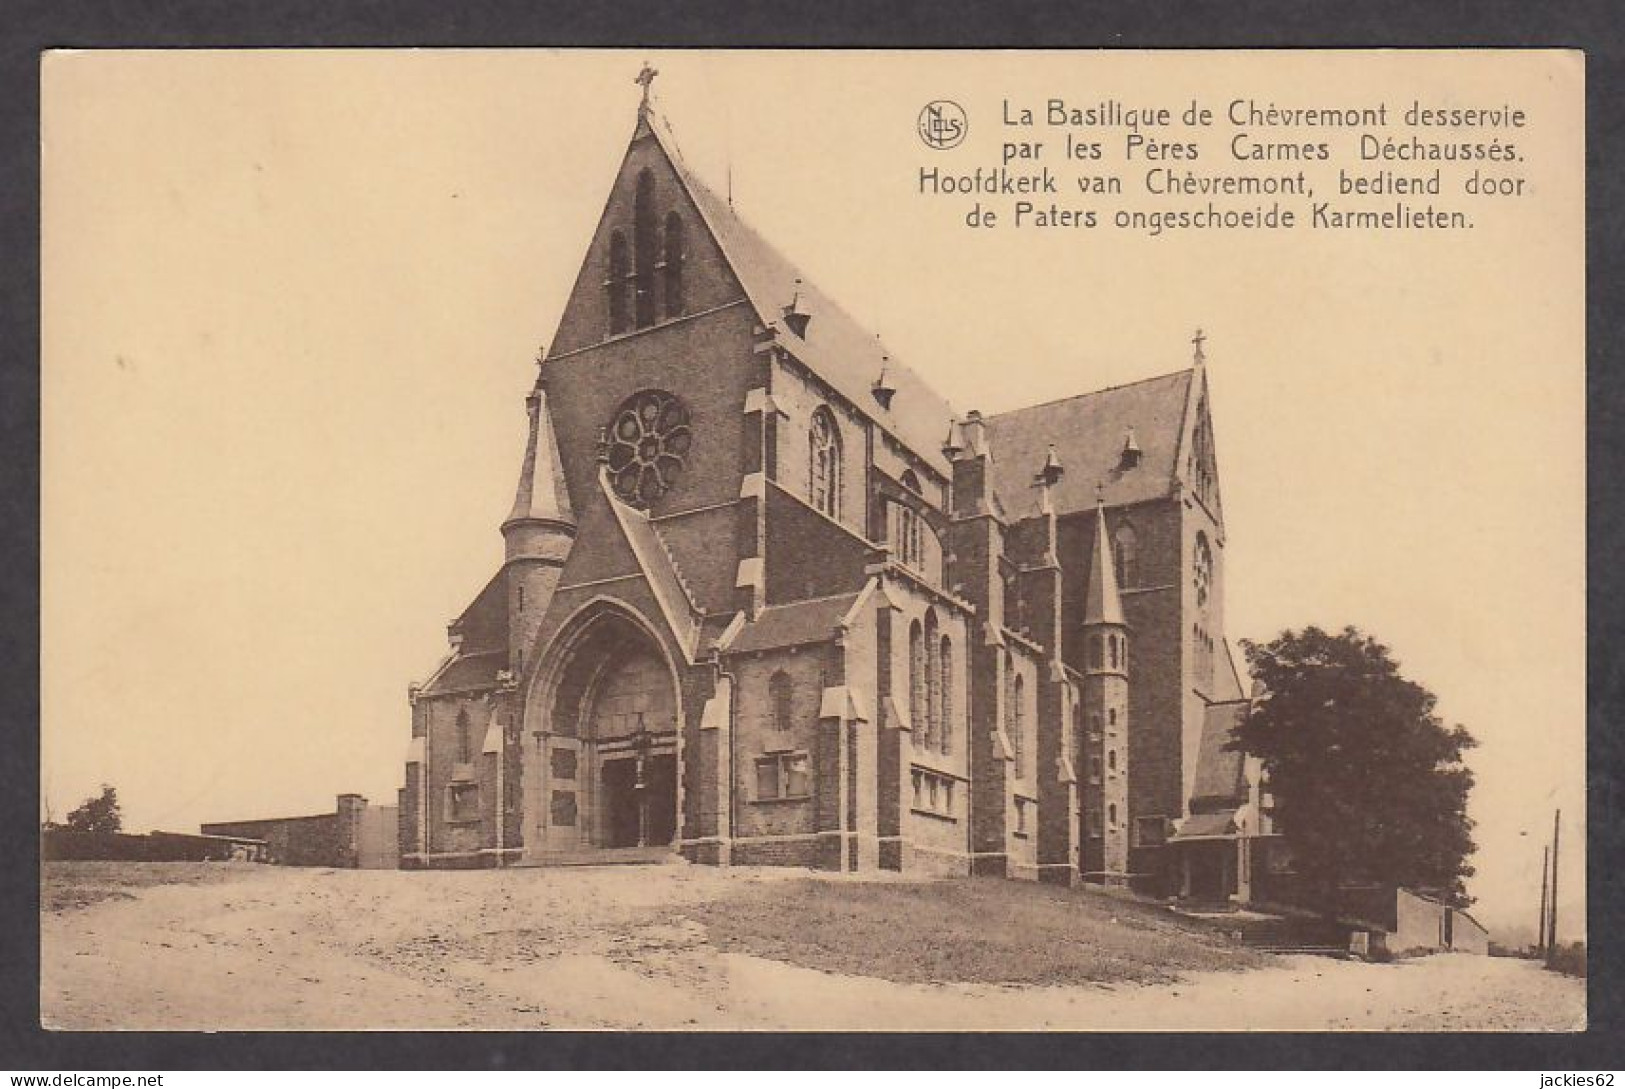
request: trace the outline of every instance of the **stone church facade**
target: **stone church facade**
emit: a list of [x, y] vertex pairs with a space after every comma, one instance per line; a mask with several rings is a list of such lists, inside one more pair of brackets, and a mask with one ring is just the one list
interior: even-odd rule
[[685, 166], [646, 101], [527, 407], [530, 433], [514, 505], [501, 525], [505, 562], [450, 627], [450, 654], [411, 694], [411, 737], [399, 810], [403, 867], [537, 864], [674, 852], [694, 862], [1004, 875], [1067, 884], [1085, 880], [1178, 891], [1178, 834], [1194, 818], [1205, 838], [1233, 842], [1239, 796], [1198, 795], [1198, 783], [1238, 784], [1218, 738], [1244, 697], [1224, 635], [1224, 528], [1200, 336], [1187, 369], [1000, 415], [959, 414], [753, 231]]

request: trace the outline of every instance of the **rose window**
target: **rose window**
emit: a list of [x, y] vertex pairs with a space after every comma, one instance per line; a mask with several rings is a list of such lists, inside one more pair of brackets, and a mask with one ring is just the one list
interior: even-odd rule
[[648, 507], [674, 487], [690, 449], [692, 434], [686, 409], [673, 394], [656, 390], [645, 390], [630, 397], [620, 406], [608, 430], [606, 455], [611, 482], [617, 494], [627, 503], [640, 507]]

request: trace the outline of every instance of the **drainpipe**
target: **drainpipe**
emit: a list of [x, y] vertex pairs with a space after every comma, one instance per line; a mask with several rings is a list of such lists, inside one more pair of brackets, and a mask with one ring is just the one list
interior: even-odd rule
[[421, 859], [424, 868], [428, 867], [430, 848], [429, 834], [430, 830], [429, 809], [431, 802], [429, 791], [430, 777], [429, 763], [431, 758], [432, 744], [431, 730], [432, 721], [428, 708], [424, 710], [424, 745], [423, 758], [420, 762], [420, 793], [419, 816], [420, 824], [419, 847]]
[[737, 791], [735, 787], [736, 762], [735, 757], [738, 683], [734, 674], [723, 669], [721, 655], [717, 654], [714, 660], [714, 667], [717, 677], [727, 681], [729, 694], [728, 742], [726, 747], [728, 803], [727, 807], [729, 850], [729, 864], [732, 865], [732, 845], [733, 833], [737, 826]]
[[506, 724], [501, 725], [502, 742], [496, 754], [496, 768], [495, 785], [496, 789], [495, 830], [496, 866], [501, 867], [504, 862], [503, 856], [505, 821], [505, 754], [507, 731]]

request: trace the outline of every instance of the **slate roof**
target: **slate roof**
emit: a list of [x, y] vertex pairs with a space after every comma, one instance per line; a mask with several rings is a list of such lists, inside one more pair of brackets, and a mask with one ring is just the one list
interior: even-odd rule
[[640, 568], [665, 613], [674, 635], [692, 659], [701, 633], [701, 614], [662, 537], [645, 512], [633, 508], [620, 500], [604, 475], [600, 474], [600, 486], [631, 547]]
[[852, 593], [764, 608], [753, 622], [746, 623], [729, 646], [723, 648], [725, 653], [737, 653], [780, 648], [826, 641], [834, 636], [841, 621], [852, 608], [860, 594]]
[[497, 673], [508, 667], [507, 650], [491, 650], [457, 655], [433, 676], [422, 690], [422, 695], [431, 696], [495, 687]]
[[[940, 449], [953, 415], [952, 407], [920, 377], [884, 349], [878, 338], [804, 277], [786, 257], [738, 216], [734, 209], [693, 174], [662, 132], [664, 121], [649, 126], [694, 201], [763, 323], [777, 324], [782, 345], [941, 474], [951, 475], [951, 470]], [[812, 316], [804, 338], [796, 336], [783, 322], [783, 309], [799, 291], [800, 309]], [[882, 409], [872, 394], [872, 383], [881, 374], [883, 354], [891, 357], [884, 363], [889, 384], [897, 390], [889, 409]]]
[[1205, 710], [1192, 791], [1191, 806], [1193, 811], [1222, 803], [1233, 806], [1246, 801], [1248, 790], [1244, 772], [1244, 756], [1243, 752], [1225, 749], [1233, 730], [1245, 720], [1250, 704], [1245, 701], [1210, 704]]
[[1222, 812], [1198, 813], [1186, 818], [1180, 822], [1180, 827], [1169, 842], [1177, 842], [1185, 840], [1231, 836], [1235, 835], [1238, 830], [1233, 820], [1234, 810], [1227, 810]]
[[733, 621], [735, 614], [727, 611], [706, 614], [701, 620], [699, 637], [697, 643], [696, 657], [704, 657], [717, 647], [717, 644]]
[[[1105, 505], [1115, 507], [1166, 496], [1173, 484], [1186, 404], [1194, 370], [1190, 369], [984, 418], [994, 457], [994, 488], [1010, 518], [1026, 518], [1037, 512], [1037, 490], [1031, 484], [1052, 443], [1056, 448], [1065, 473], [1052, 489], [1051, 500], [1059, 516], [1088, 510], [1096, 504], [1098, 482]], [[1143, 455], [1132, 469], [1121, 466], [1126, 430], [1132, 427]]]
[[575, 524], [560, 456], [547, 405], [545, 392], [538, 387], [531, 395], [535, 400], [534, 407], [527, 406], [531, 414], [528, 440], [514, 502], [506, 521], [543, 520]]
[[1248, 695], [1241, 673], [1236, 663], [1234, 651], [1227, 639], [1222, 642], [1223, 659], [1216, 673], [1215, 702], [1227, 702], [1246, 699]]
[[1096, 525], [1092, 545], [1092, 555], [1085, 597], [1084, 625], [1094, 625], [1104, 623], [1122, 625], [1124, 620], [1114, 564], [1109, 555], [1107, 525], [1103, 506], [1096, 504]]

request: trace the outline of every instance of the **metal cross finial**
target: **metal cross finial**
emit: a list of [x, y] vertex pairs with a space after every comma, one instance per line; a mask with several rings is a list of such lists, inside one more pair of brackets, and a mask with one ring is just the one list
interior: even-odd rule
[[1096, 491], [1097, 505], [1103, 505], [1104, 487], [1103, 482], [1097, 480], [1096, 487]]
[[652, 68], [646, 61], [634, 81], [642, 87], [642, 100], [640, 104], [640, 109], [647, 110], [649, 103], [651, 87], [654, 78], [659, 74], [657, 69]]
[[546, 345], [541, 343], [538, 347], [534, 361], [539, 370], [544, 365], [546, 357]]
[[1192, 339], [1195, 351], [1194, 354], [1195, 359], [1199, 361], [1205, 359], [1203, 345], [1206, 339], [1205, 335], [1199, 326]]

